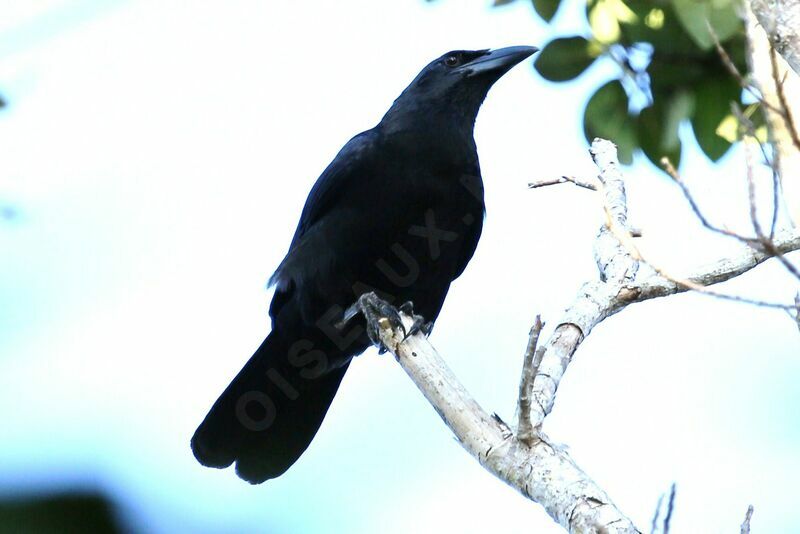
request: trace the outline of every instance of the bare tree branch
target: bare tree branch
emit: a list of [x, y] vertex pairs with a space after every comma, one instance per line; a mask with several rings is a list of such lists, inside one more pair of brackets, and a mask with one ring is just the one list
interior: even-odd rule
[[537, 349], [538, 340], [544, 324], [538, 314], [529, 333], [529, 340], [524, 358], [518, 397], [518, 414], [517, 437], [522, 443], [531, 446], [536, 436], [530, 420], [530, 411], [533, 381], [535, 375], [542, 357], [541, 351]]
[[[552, 409], [559, 384], [578, 346], [598, 323], [633, 303], [696, 289], [728, 280], [744, 273], [775, 255], [765, 250], [745, 245], [737, 252], [710, 265], [693, 269], [681, 280], [670, 278], [642, 262], [627, 225], [627, 204], [624, 179], [616, 156], [616, 147], [608, 141], [597, 139], [592, 143], [591, 154], [600, 171], [597, 190], [603, 201], [606, 217], [595, 242], [595, 255], [600, 278], [584, 283], [574, 301], [563, 314], [549, 338], [542, 346], [538, 344], [543, 325], [538, 317], [531, 330], [520, 381], [518, 404], [520, 419], [516, 437], [507, 425], [484, 410], [457, 379], [425, 337], [421, 333], [406, 338], [402, 328], [394, 328], [388, 319], [378, 319], [377, 324], [383, 345], [391, 352], [467, 451], [494, 475], [543, 507], [556, 522], [571, 532], [635, 533], [639, 531], [592, 479], [576, 465], [564, 448], [551, 441], [541, 430], [544, 419]], [[800, 249], [800, 232], [778, 231], [772, 241], [776, 251], [782, 255]], [[674, 488], [663, 525], [667, 529], [674, 500]], [[411, 328], [412, 318], [402, 314], [405, 327]], [[775, 305], [794, 310], [800, 306], [799, 296], [797, 305]]]
[[565, 175], [558, 178], [546, 180], [541, 180], [529, 183], [528, 187], [532, 189], [537, 188], [565, 183], [571, 183], [579, 187], [591, 190], [595, 190], [597, 189], [596, 185], [589, 181], [580, 179], [572, 176], [567, 176]]
[[[577, 347], [598, 323], [632, 303], [682, 292], [692, 289], [723, 298], [785, 309], [796, 309], [793, 304], [773, 304], [742, 297], [719, 294], [706, 290], [705, 286], [716, 284], [743, 274], [773, 256], [745, 245], [738, 252], [711, 265], [698, 267], [681, 277], [666, 276], [664, 270], [637, 268], [637, 258], [629, 252], [638, 250], [624, 227], [626, 216], [624, 185], [617, 160], [615, 146], [608, 141], [596, 139], [592, 145], [592, 153], [601, 171], [600, 182], [605, 190], [608, 222], [601, 230], [596, 243], [596, 256], [602, 279], [585, 283], [574, 300], [560, 320], [553, 334], [544, 346], [543, 358], [534, 381], [532, 413], [532, 424], [538, 428], [552, 409], [556, 391]], [[776, 250], [782, 254], [800, 249], [800, 233], [778, 232], [774, 241]]]
[[[489, 471], [528, 498], [542, 505], [553, 520], [570, 532], [591, 533], [635, 533], [639, 532], [613, 503], [608, 495], [581, 470], [561, 447], [552, 443], [541, 433], [529, 447], [516, 438], [508, 427], [484, 410], [471, 396], [424, 336], [417, 334], [404, 340], [403, 330], [392, 330], [389, 320], [379, 321], [381, 340], [456, 436], [463, 447]], [[405, 327], [410, 328], [412, 321], [410, 317], [403, 316]]]

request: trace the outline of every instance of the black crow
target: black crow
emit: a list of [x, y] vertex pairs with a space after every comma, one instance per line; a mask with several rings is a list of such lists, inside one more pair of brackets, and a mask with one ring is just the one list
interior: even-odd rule
[[[478, 111], [491, 86], [512, 67], [537, 51], [532, 47], [517, 46], [495, 50], [452, 51], [429, 63], [399, 96], [377, 126], [352, 138], [323, 172], [309, 194], [288, 252], [270, 280], [277, 287], [269, 310], [273, 329], [214, 405], [190, 441], [195, 457], [205, 466], [223, 468], [235, 462], [238, 475], [253, 484], [282, 475], [307, 448], [321, 424], [352, 358], [368, 348], [375, 333], [367, 332], [363, 319], [347, 312], [358, 298], [374, 292], [383, 300], [397, 304], [412, 302], [414, 311], [431, 322], [437, 318], [450, 285], [463, 271], [477, 247], [484, 216], [483, 187], [473, 130]], [[373, 304], [379, 313], [390, 314], [377, 299], [361, 298], [362, 306]]]

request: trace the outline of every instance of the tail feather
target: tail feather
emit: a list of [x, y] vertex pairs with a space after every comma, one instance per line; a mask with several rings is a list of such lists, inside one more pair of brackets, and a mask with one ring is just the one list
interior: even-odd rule
[[[343, 377], [348, 365], [329, 370], [319, 361], [319, 368], [298, 366], [289, 357], [289, 344], [273, 331], [266, 339], [214, 404], [192, 438], [191, 444], [194, 455], [200, 463], [208, 467], [225, 468], [236, 462], [236, 473], [250, 483], [260, 483], [283, 474], [307, 448], [320, 426]], [[299, 360], [308, 364], [308, 358]]]

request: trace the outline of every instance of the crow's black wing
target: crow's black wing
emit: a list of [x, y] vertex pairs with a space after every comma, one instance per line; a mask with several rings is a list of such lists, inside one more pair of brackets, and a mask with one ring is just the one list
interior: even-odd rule
[[377, 132], [369, 130], [355, 136], [343, 147], [317, 180], [309, 193], [293, 238], [286, 256], [270, 279], [269, 285], [276, 284], [280, 290], [287, 285], [289, 272], [298, 259], [304, 256], [305, 248], [311, 254], [322, 247], [326, 232], [314, 232], [310, 231], [333, 207], [337, 206], [337, 200], [354, 188], [358, 188], [368, 178], [362, 171], [367, 167], [376, 143]]
[[352, 138], [341, 150], [316, 181], [309, 194], [300, 218], [290, 249], [294, 247], [311, 226], [323, 216], [349, 188], [359, 187], [360, 183], [366, 178], [360, 171], [365, 167], [375, 147], [377, 134], [374, 130], [368, 130]]

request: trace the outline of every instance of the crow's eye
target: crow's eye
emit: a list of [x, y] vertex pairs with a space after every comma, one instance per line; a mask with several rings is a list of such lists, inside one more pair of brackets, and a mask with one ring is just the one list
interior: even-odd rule
[[445, 60], [445, 64], [449, 67], [454, 67], [459, 65], [460, 61], [457, 55], [449, 55]]

